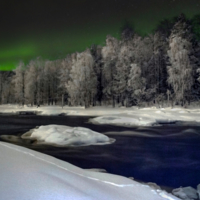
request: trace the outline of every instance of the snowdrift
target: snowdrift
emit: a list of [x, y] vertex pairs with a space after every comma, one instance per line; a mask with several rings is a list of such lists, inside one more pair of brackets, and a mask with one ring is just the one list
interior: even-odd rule
[[44, 154], [22, 147], [11, 144], [0, 142], [0, 169], [1, 173], [0, 186], [0, 200], [9, 200], [13, 199], [18, 200], [42, 200], [46, 199], [51, 200], [80, 200], [78, 199], [85, 200], [128, 200], [177, 200], [180, 199], [161, 190], [152, 189], [150, 186], [144, 185], [130, 179], [123, 177], [109, 174], [87, 171], [65, 162]]
[[25, 112], [26, 113], [34, 113], [38, 115], [59, 116], [57, 115], [68, 116], [96, 116], [96, 118], [91, 119], [90, 122], [97, 124], [107, 124], [123, 126], [151, 126], [158, 125], [166, 123], [187, 122], [195, 124], [193, 123], [200, 123], [200, 119], [199, 117], [200, 113], [200, 109], [196, 107], [187, 108], [177, 107], [173, 108], [173, 109], [169, 107], [165, 108], [159, 108], [153, 107], [143, 108], [139, 109], [138, 107], [125, 108], [125, 107], [118, 108], [106, 107], [94, 107], [86, 109], [83, 107], [71, 107], [65, 106], [63, 109], [59, 106], [42, 106], [38, 108], [34, 107], [27, 107], [29, 106], [20, 107], [16, 105], [11, 105], [0, 105], [0, 114], [17, 114]]
[[199, 116], [200, 114], [200, 110], [198, 109], [194, 109], [174, 108], [175, 109], [168, 108], [164, 108], [158, 109], [154, 107], [151, 108], [135, 109], [124, 110], [123, 112], [122, 112], [118, 114], [109, 114], [97, 117], [90, 119], [90, 122], [94, 124], [106, 124], [124, 126], [130, 127], [135, 126], [158, 126], [162, 124], [181, 123], [183, 123], [180, 125], [183, 125], [188, 122], [194, 124], [192, 125], [199, 124], [200, 124], [200, 120]]

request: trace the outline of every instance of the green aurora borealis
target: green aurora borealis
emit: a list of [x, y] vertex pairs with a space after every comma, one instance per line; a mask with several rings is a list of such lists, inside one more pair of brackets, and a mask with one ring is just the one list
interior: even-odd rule
[[27, 64], [30, 60], [40, 56], [43, 58], [52, 60], [65, 57], [69, 53], [78, 51], [82, 51], [93, 44], [98, 44], [103, 45], [107, 34], [109, 34], [119, 38], [119, 31], [125, 20], [127, 20], [134, 25], [134, 29], [141, 34], [147, 34], [151, 32], [161, 20], [179, 15], [181, 12], [186, 14], [186, 16], [190, 18], [197, 14], [200, 14], [200, 0], [108, 0], [103, 2], [98, 0], [94, 1], [90, 0], [76, 0], [72, 2], [60, 1], [42, 1], [36, 0], [30, 3], [25, 3], [20, 0], [16, 6], [16, 1], [11, 1], [0, 2], [0, 7], [2, 11], [0, 15], [0, 70], [9, 70], [14, 69], [19, 61], [22, 60]]

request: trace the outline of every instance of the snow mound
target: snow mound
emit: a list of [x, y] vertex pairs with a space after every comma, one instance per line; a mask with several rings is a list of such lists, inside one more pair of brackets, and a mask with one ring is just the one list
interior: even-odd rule
[[164, 191], [158, 189], [154, 189], [149, 186], [145, 185], [124, 177], [103, 173], [87, 171], [65, 162], [44, 154], [22, 147], [11, 144], [0, 142], [0, 162], [1, 180], [0, 188], [1, 200], [7, 199], [24, 200], [42, 200], [46, 199], [51, 200], [66, 200], [64, 199], [77, 200], [79, 199], [84, 200], [140, 200], [178, 200], [180, 199]]
[[183, 187], [182, 189], [182, 187], [174, 189], [172, 192], [175, 196], [182, 198], [180, 199], [189, 200], [196, 200], [194, 199], [198, 200], [199, 198], [198, 199], [198, 194], [196, 190], [196, 189], [193, 188], [189, 186], [190, 187]]
[[105, 135], [102, 134], [91, 130], [87, 128], [77, 127], [72, 127], [60, 125], [48, 125], [44, 126], [41, 126], [37, 128], [33, 129], [26, 133], [21, 136], [24, 139], [30, 139], [37, 140], [37, 143], [42, 144], [50, 144], [60, 146], [77, 146], [94, 145], [98, 145], [109, 144], [115, 141], [113, 140], [115, 139], [111, 139]]
[[110, 116], [106, 115], [104, 116], [102, 116], [94, 118], [89, 120], [91, 123], [98, 124], [108, 124], [112, 125], [127, 126], [151, 126], [157, 123], [156, 122], [154, 119], [153, 119], [145, 117], [131, 117], [127, 116], [111, 115]]

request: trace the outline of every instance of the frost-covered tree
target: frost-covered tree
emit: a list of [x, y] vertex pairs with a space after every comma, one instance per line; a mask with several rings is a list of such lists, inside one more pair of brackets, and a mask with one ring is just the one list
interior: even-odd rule
[[58, 68], [59, 68], [61, 64], [60, 65], [60, 60], [53, 61], [47, 60], [44, 63], [44, 72], [43, 70], [44, 76], [43, 84], [44, 90], [44, 97], [45, 101], [48, 105], [53, 104], [51, 105], [56, 104], [57, 100], [60, 98], [58, 92], [59, 84], [60, 86], [59, 79], [59, 72]]
[[195, 101], [200, 99], [200, 83], [198, 79], [199, 78], [200, 70], [199, 71], [200, 67], [200, 42], [194, 41], [193, 44], [193, 55], [190, 56], [190, 58], [192, 61], [194, 68], [194, 80], [195, 78], [194, 84], [192, 88], [192, 95], [194, 101], [195, 99]]
[[67, 89], [70, 97], [70, 101], [72, 105], [77, 105], [84, 104], [86, 108], [93, 104], [94, 98], [96, 94], [97, 79], [93, 69], [94, 60], [89, 50], [87, 48], [87, 50], [81, 53], [77, 53], [77, 54], [73, 60], [73, 63], [72, 68], [70, 72], [70, 76], [71, 80], [67, 82]]
[[197, 69], [198, 77], [197, 79], [200, 83], [200, 68]]
[[192, 100], [199, 98], [200, 94], [199, 71], [200, 65], [200, 44], [198, 41], [199, 15], [191, 20], [187, 20], [183, 14], [171, 20], [164, 20], [159, 24], [154, 33], [144, 37], [138, 36], [127, 22], [121, 30], [121, 40], [107, 35], [105, 47], [101, 47], [93, 44], [90, 49], [80, 53], [76, 53], [69, 55], [64, 59], [54, 61], [37, 59], [30, 61], [26, 69], [23, 63], [20, 63], [16, 70], [11, 82], [0, 73], [0, 103], [13, 101], [10, 95], [14, 89], [16, 103], [24, 104], [24, 102], [34, 104], [41, 104], [46, 103], [54, 105], [59, 101], [67, 101], [72, 105], [85, 105], [85, 107], [106, 101], [114, 107], [116, 102], [124, 106], [128, 106], [132, 102], [141, 103], [142, 101], [147, 103], [158, 102], [171, 95], [175, 101], [182, 103]]
[[170, 60], [171, 66], [168, 67], [168, 72], [169, 76], [168, 78], [168, 82], [172, 87], [174, 91], [176, 100], [180, 102], [181, 101], [185, 101], [185, 96], [191, 89], [192, 84], [193, 86], [193, 77], [192, 75], [193, 71], [189, 58], [189, 53], [191, 48], [191, 44], [186, 40], [181, 38], [182, 37], [175, 37], [171, 39], [170, 48], [169, 52], [168, 53]]
[[[153, 71], [151, 63], [152, 57], [152, 42], [149, 37], [145, 37], [143, 38], [137, 35], [135, 35], [133, 39], [133, 55], [134, 55], [132, 64], [137, 64], [137, 65], [141, 70], [141, 77], [144, 77], [146, 80], [145, 91], [145, 95], [143, 90], [143, 99], [149, 102], [153, 100], [155, 97], [155, 79], [151, 77], [154, 76], [155, 71]], [[146, 93], [146, 98], [145, 96]]]
[[44, 77], [43, 70], [43, 61], [39, 58], [38, 58], [34, 60], [31, 60], [27, 66], [25, 74], [26, 74], [25, 83], [26, 85], [25, 90], [25, 94], [26, 102], [31, 104], [32, 105], [38, 105], [42, 103], [43, 94], [43, 86], [42, 82]]
[[125, 22], [121, 29], [121, 41], [124, 43], [129, 43], [133, 38], [135, 32], [134, 31], [134, 30], [131, 25], [128, 21], [125, 21]]
[[172, 29], [177, 20], [176, 17], [175, 18], [169, 19], [165, 19], [161, 20], [155, 29], [155, 32], [158, 32], [166, 38], [166, 39], [170, 36], [171, 32]]
[[128, 82], [128, 78], [130, 71], [130, 66], [134, 59], [134, 50], [133, 43], [134, 31], [130, 24], [127, 22], [125, 22], [125, 23], [121, 30], [121, 39], [118, 44], [118, 49], [116, 63], [116, 70], [114, 78], [115, 79], [116, 91], [116, 97], [118, 98], [118, 102], [121, 103], [122, 106], [128, 106], [129, 104], [129, 99]]
[[134, 57], [134, 52], [132, 42], [132, 40], [125, 40], [127, 41], [122, 41], [121, 40], [118, 54], [118, 58], [116, 64], [116, 72], [115, 74], [116, 84], [119, 101], [122, 105], [124, 105], [128, 106], [128, 99], [129, 95], [128, 86], [128, 82], [130, 71], [132, 61], [133, 63]]
[[102, 78], [103, 74], [102, 76], [103, 71], [102, 73], [103, 68], [102, 55], [102, 47], [97, 45], [92, 45], [90, 50], [94, 60], [94, 66], [93, 68], [95, 73], [97, 77], [97, 89], [96, 98], [95, 96], [96, 101], [98, 101], [101, 106], [103, 95], [103, 87]]
[[15, 75], [13, 76], [14, 90], [16, 102], [21, 104], [24, 105], [25, 101], [25, 66], [23, 62], [20, 62], [14, 71]]
[[185, 101], [189, 93], [190, 95], [191, 93], [191, 88], [194, 82], [193, 74], [194, 68], [194, 67], [191, 62], [190, 57], [192, 50], [191, 36], [189, 31], [189, 27], [183, 15], [181, 15], [178, 20], [178, 21], [174, 26], [171, 33], [169, 40], [169, 46], [170, 48], [168, 52], [169, 60], [171, 65], [169, 66], [168, 67], [168, 81], [169, 85], [173, 88], [175, 99], [177, 101], [183, 105], [185, 104]]
[[3, 90], [5, 82], [5, 72], [4, 71], [0, 71], [0, 103], [1, 105], [3, 100], [2, 99], [3, 94]]
[[14, 93], [13, 89], [13, 87], [14, 89], [13, 84], [11, 80], [12, 80], [13, 72], [11, 71], [0, 71], [0, 104], [11, 103], [15, 102], [14, 101], [13, 93]]
[[144, 101], [145, 92], [146, 86], [146, 80], [140, 75], [142, 75], [141, 68], [136, 64], [131, 64], [131, 68], [129, 76], [128, 84], [129, 90], [130, 91], [133, 103], [138, 105], [139, 104], [143, 101]]
[[36, 104], [36, 96], [37, 92], [36, 88], [37, 80], [36, 82], [37, 78], [37, 70], [35, 65], [35, 61], [33, 60], [31, 60], [28, 65], [27, 68], [26, 73], [26, 77], [25, 81], [26, 85], [25, 92], [26, 103], [28, 104], [30, 103], [32, 105]]
[[60, 87], [64, 89], [62, 90], [66, 90], [66, 85], [69, 80], [70, 76], [68, 75], [70, 75], [70, 71], [72, 66], [72, 59], [70, 55], [69, 54], [66, 58], [61, 61], [61, 64], [59, 70], [59, 71]]
[[62, 97], [62, 104], [64, 104], [65, 98], [66, 97], [68, 96], [67, 91], [67, 84], [70, 79], [70, 73], [72, 65], [72, 57], [73, 56], [69, 55], [64, 59], [62, 60], [60, 65], [59, 72], [59, 79], [60, 83], [59, 87]]
[[147, 85], [147, 90], [152, 91], [155, 96], [151, 97], [154, 98], [155, 102], [160, 101], [162, 96], [163, 97], [166, 92], [167, 88], [166, 89], [167, 83], [166, 81], [167, 77], [167, 55], [166, 57], [168, 45], [167, 47], [167, 41], [165, 37], [162, 33], [157, 31], [157, 32], [148, 36], [149, 40], [149, 42], [147, 46], [150, 52], [152, 52], [151, 55], [150, 59], [148, 62], [148, 69], [150, 73], [145, 76], [147, 80], [148, 86]]
[[55, 104], [60, 100], [62, 91], [60, 87], [59, 88], [60, 84], [60, 73], [59, 68], [61, 67], [62, 61], [63, 60], [58, 59], [54, 61], [54, 66], [52, 70], [54, 71], [52, 71], [53, 75], [52, 77], [53, 79], [52, 85], [53, 91], [53, 95], [54, 93], [53, 98], [54, 104]]
[[115, 38], [111, 36], [108, 35], [106, 39], [106, 47], [105, 45], [102, 49], [103, 63], [103, 87], [104, 87], [103, 91], [104, 97], [108, 99], [112, 99], [112, 104], [114, 108], [115, 106], [115, 97], [118, 93], [115, 77], [116, 73], [116, 64], [118, 57], [119, 45], [119, 41]]

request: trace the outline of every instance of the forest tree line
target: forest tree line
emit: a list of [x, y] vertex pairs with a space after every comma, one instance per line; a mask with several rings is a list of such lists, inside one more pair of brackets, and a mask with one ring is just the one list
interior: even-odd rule
[[152, 34], [143, 37], [135, 32], [129, 25], [125, 25], [122, 30], [120, 40], [108, 35], [104, 46], [94, 45], [82, 52], [78, 52], [67, 55], [66, 58], [52, 61], [39, 58], [32, 60], [26, 65], [21, 61], [14, 71], [2, 71], [0, 74], [0, 104], [11, 103], [38, 105], [46, 104], [51, 105], [63, 102], [72, 106], [81, 105], [86, 107], [105, 104], [115, 106], [116, 103], [125, 106], [139, 105], [156, 103], [160, 104], [166, 100], [172, 104], [178, 104], [183, 106], [193, 101], [199, 101], [200, 97], [200, 16], [196, 16], [190, 21], [182, 14], [172, 20], [163, 20]]

